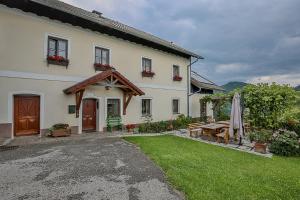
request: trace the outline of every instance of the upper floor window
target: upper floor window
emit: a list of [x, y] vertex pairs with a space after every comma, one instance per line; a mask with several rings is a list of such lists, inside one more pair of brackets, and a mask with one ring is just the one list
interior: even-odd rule
[[119, 117], [120, 115], [120, 99], [107, 99], [107, 116], [110, 117]]
[[152, 60], [147, 58], [144, 58], [143, 56], [142, 61], [142, 76], [145, 77], [152, 77], [156, 74], [152, 71]]
[[109, 51], [110, 50], [98, 47], [95, 47], [95, 63], [98, 64], [107, 65], [111, 64], [109, 62], [110, 58]]
[[103, 71], [108, 70], [112, 68], [110, 65], [110, 51], [108, 49], [97, 47], [95, 47], [95, 64], [94, 62], [95, 71]]
[[180, 110], [179, 112], [179, 99], [173, 99], [172, 102], [172, 110], [173, 114], [179, 114]]
[[173, 80], [176, 81], [181, 81], [182, 79], [182, 77], [180, 75], [180, 67], [177, 65], [173, 65]]
[[152, 115], [151, 108], [152, 110], [151, 99], [142, 99], [142, 116], [150, 116]]
[[55, 37], [49, 36], [48, 39], [48, 49], [47, 56], [48, 64], [52, 64], [63, 65], [67, 66], [69, 62], [68, 59], [68, 40], [63, 39]]
[[142, 58], [142, 70], [147, 72], [151, 72], [152, 70], [152, 60], [147, 58]]

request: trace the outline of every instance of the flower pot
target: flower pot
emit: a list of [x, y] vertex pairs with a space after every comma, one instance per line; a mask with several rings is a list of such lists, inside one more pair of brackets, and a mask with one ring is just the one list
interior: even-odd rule
[[95, 71], [105, 71], [113, 69], [111, 68], [113, 67], [109, 65], [105, 65], [96, 63], [94, 65]]
[[173, 79], [173, 81], [181, 81], [182, 79], [182, 77], [178, 76], [174, 76]]
[[143, 71], [142, 73], [142, 77], [152, 77], [156, 74], [153, 72]]
[[266, 149], [267, 145], [268, 144], [262, 143], [255, 142], [254, 149], [254, 151], [260, 153], [265, 154], [266, 153]]
[[50, 136], [55, 137], [65, 137], [70, 136], [71, 132], [71, 129], [67, 128], [69, 129], [62, 129], [52, 130], [50, 134]]
[[69, 64], [69, 60], [67, 59], [55, 59], [51, 57], [48, 57], [47, 60], [48, 65], [50, 64], [55, 65], [66, 66], [66, 68]]

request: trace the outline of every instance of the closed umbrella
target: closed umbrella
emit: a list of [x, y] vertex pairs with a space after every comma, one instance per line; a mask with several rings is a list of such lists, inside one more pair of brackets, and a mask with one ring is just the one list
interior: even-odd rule
[[234, 132], [236, 129], [241, 143], [244, 134], [243, 132], [242, 115], [242, 113], [240, 101], [240, 95], [237, 93], [236, 92], [233, 98], [232, 103], [232, 104], [230, 120], [230, 124], [229, 133], [232, 138], [234, 136]]

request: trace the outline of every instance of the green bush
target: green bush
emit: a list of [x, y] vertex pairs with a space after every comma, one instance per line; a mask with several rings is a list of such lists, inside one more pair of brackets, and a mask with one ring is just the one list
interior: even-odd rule
[[287, 129], [287, 130], [295, 132], [297, 135], [299, 139], [300, 137], [300, 123], [284, 123], [282, 126], [282, 128]]
[[254, 141], [260, 143], [265, 143], [269, 142], [272, 136], [272, 132], [268, 130], [256, 130], [249, 133], [249, 138], [251, 142]]
[[168, 131], [170, 128], [175, 130], [187, 128], [188, 124], [195, 122], [196, 120], [189, 117], [187, 117], [183, 115], [179, 115], [176, 120], [170, 121], [151, 122], [151, 121], [148, 120], [146, 123], [140, 124], [138, 128], [140, 133], [159, 133]]
[[300, 155], [300, 151], [299, 142], [297, 135], [295, 132], [285, 130], [281, 130], [273, 136], [271, 143], [269, 146], [270, 151], [275, 154], [285, 156], [291, 156]]
[[253, 126], [263, 128], [275, 130], [280, 127], [281, 119], [283, 115], [292, 109], [295, 103], [296, 93], [293, 88], [286, 85], [279, 85], [274, 83], [272, 84], [266, 84], [262, 83], [256, 85], [250, 84], [244, 87], [243, 92], [245, 108], [246, 106], [249, 110], [249, 118], [250, 122]]

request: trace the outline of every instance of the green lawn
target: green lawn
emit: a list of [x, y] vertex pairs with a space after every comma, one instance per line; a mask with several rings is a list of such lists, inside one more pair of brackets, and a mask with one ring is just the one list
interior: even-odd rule
[[233, 150], [194, 141], [173, 136], [156, 136], [152, 137], [126, 137], [125, 140], [136, 144], [141, 147], [142, 151], [158, 164], [164, 171], [170, 183], [179, 190], [185, 193], [188, 200], [213, 199], [213, 200], [222, 199], [239, 199], [243, 200], [252, 199], [300, 199], [300, 158], [286, 158], [274, 156], [272, 159]]

